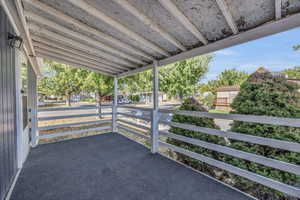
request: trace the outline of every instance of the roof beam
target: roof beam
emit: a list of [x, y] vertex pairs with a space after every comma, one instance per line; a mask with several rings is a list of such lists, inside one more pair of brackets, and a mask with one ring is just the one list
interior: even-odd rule
[[128, 44], [124, 42], [100, 31], [86, 24], [85, 24], [78, 20], [59, 11], [52, 7], [37, 0], [23, 0], [35, 7], [46, 13], [56, 17], [57, 18], [75, 26], [86, 32], [87, 32], [96, 36], [103, 39], [108, 42], [124, 49], [134, 54], [139, 55], [150, 60], [154, 60], [153, 56], [149, 55], [141, 50]]
[[93, 53], [94, 55], [98, 55], [105, 58], [106, 59], [114, 61], [112, 62], [123, 64], [123, 65], [131, 67], [131, 66], [136, 67], [137, 67], [137, 65], [133, 63], [128, 61], [114, 56], [110, 54], [104, 52], [100, 50], [87, 45], [69, 38], [56, 33], [45, 29], [33, 24], [29, 24], [29, 28], [35, 33], [39, 35], [42, 35], [47, 38], [58, 41], [62, 44], [66, 44], [70, 46], [75, 46], [73, 47], [78, 48], [84, 51], [87, 51]]
[[[158, 61], [158, 66], [162, 66], [193, 57], [209, 53], [222, 49], [230, 47], [250, 41], [264, 37], [274, 34], [292, 29], [300, 26], [300, 13], [299, 13], [281, 19], [270, 23], [265, 24], [260, 26], [244, 32], [240, 32], [239, 34], [233, 35], [229, 37], [204, 46], [199, 47], [186, 52], [181, 53], [171, 57], [163, 59]], [[149, 65], [117, 75], [119, 78], [127, 76], [144, 71], [152, 68], [154, 66], [150, 63]]]
[[282, 0], [275, 0], [275, 19], [278, 20], [282, 18], [282, 13], [281, 8], [282, 10]]
[[236, 34], [239, 32], [238, 28], [233, 18], [233, 17], [230, 12], [229, 8], [227, 4], [224, 0], [216, 0], [217, 3], [221, 11], [225, 18], [233, 33]]
[[69, 52], [63, 51], [57, 48], [52, 47], [45, 45], [36, 44], [35, 47], [36, 50], [40, 52], [44, 52], [55, 53], [62, 55], [63, 55], [63, 58], [73, 58], [75, 62], [76, 60], [82, 62], [99, 67], [100, 68], [104, 70], [102, 71], [110, 71], [118, 73], [118, 72], [125, 71], [123, 70], [117, 69], [113, 67], [105, 65], [96, 61], [90, 59], [84, 58], [81, 56], [76, 55]]
[[90, 59], [103, 64], [106, 65], [124, 70], [130, 70], [130, 68], [122, 66], [106, 60], [100, 57], [98, 57], [94, 55], [89, 54], [83, 51], [76, 49], [72, 48], [74, 47], [63, 46], [60, 44], [52, 41], [48, 39], [37, 36], [33, 36], [33, 45], [36, 46], [40, 46], [40, 45], [44, 46], [48, 46], [60, 49], [60, 50], [72, 53], [72, 54], [80, 56], [85, 58]]
[[68, 1], [74, 5], [78, 7], [97, 18], [104, 22], [123, 33], [124, 34], [144, 45], [149, 48], [161, 54], [166, 56], [170, 56], [170, 54], [165, 50], [154, 43], [141, 36], [141, 35], [136, 33], [119, 22], [103, 13], [103, 12], [97, 9], [86, 2], [81, 0], [66, 0]]
[[78, 63], [72, 60], [67, 59], [59, 57], [60, 56], [55, 56], [43, 53], [41, 53], [37, 51], [36, 53], [38, 57], [44, 58], [57, 62], [69, 65], [74, 67], [78, 67], [83, 69], [92, 71], [98, 73], [99, 73], [110, 76], [114, 76], [114, 74], [107, 73], [95, 68], [84, 64]]
[[12, 25], [14, 30], [17, 35], [23, 37], [25, 36], [25, 41], [23, 47], [23, 49], [27, 57], [37, 76], [41, 76], [41, 73], [39, 64], [36, 58], [32, 56], [29, 51], [29, 41], [27, 37], [26, 39], [25, 29], [20, 19], [20, 17], [17, 10], [14, 7], [13, 9], [14, 6], [12, 5], [13, 1], [10, 1], [0, 0], [0, 4], [1, 4], [8, 18]]
[[100, 68], [96, 65], [93, 63], [92, 63], [78, 59], [78, 58], [70, 56], [66, 56], [66, 54], [62, 54], [38, 48], [36, 50], [37, 54], [38, 53], [47, 55], [56, 57], [67, 60], [74, 61], [72, 62], [76, 63], [91, 67], [91, 68], [96, 69], [102, 72], [109, 74], [113, 74], [118, 73], [118, 72], [106, 69]]
[[208, 44], [208, 41], [192, 22], [190, 22], [190, 21], [179, 9], [172, 1], [173, 0], [159, 0], [160, 4], [176, 18], [184, 27], [188, 30], [198, 39], [204, 44]]
[[144, 62], [138, 59], [134, 56], [129, 55], [118, 50], [99, 41], [97, 41], [83, 34], [73, 31], [72, 30], [67, 28], [43, 17], [30, 12], [26, 12], [25, 15], [32, 21], [37, 22], [43, 25], [46, 25], [54, 29], [63, 33], [71, 36], [77, 39], [85, 41], [87, 44], [93, 46], [97, 48], [101, 48], [103, 50], [114, 54], [139, 64], [146, 64], [146, 62]]
[[153, 30], [159, 33], [163, 38], [167, 40], [178, 48], [182, 50], [182, 51], [186, 51], [187, 50], [185, 46], [182, 45], [180, 41], [178, 41], [175, 37], [170, 34], [164, 29], [160, 26], [151, 20], [151, 18], [147, 16], [142, 12], [135, 7], [126, 0], [113, 0], [136, 17], [142, 22]]

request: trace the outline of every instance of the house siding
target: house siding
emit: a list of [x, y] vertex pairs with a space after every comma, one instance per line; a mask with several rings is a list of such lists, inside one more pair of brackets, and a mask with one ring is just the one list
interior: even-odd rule
[[0, 95], [0, 161], [0, 200], [4, 199], [17, 172], [17, 145], [16, 118], [16, 112], [15, 83], [15, 49], [9, 47], [7, 37], [8, 39], [8, 32], [14, 33], [13, 29], [4, 11], [0, 5]]

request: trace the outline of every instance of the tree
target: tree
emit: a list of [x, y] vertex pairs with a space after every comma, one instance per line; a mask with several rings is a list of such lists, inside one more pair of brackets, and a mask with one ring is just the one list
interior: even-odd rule
[[80, 74], [82, 70], [63, 64], [62, 64], [47, 60], [45, 60], [45, 62], [48, 66], [50, 71], [51, 71], [51, 75], [48, 77], [43, 78], [39, 83], [39, 90], [40, 92], [45, 94], [46, 95], [52, 95], [63, 96], [65, 99], [68, 106], [71, 106], [71, 96], [74, 94], [79, 92], [81, 87], [82, 82], [80, 78]]
[[293, 48], [295, 51], [300, 49], [300, 45], [297, 45], [293, 46]]
[[202, 86], [201, 91], [204, 92], [210, 91], [211, 92], [214, 94], [216, 93], [216, 89], [223, 86], [227, 86], [240, 85], [247, 79], [249, 75], [245, 72], [242, 72], [235, 69], [228, 69], [224, 71], [216, 78], [218, 79], [209, 81], [208, 82], [206, 85]]
[[[231, 106], [234, 110], [233, 113], [255, 115], [274, 116], [279, 117], [296, 118], [300, 118], [300, 96], [298, 91], [299, 87], [296, 84], [288, 82], [283, 76], [274, 76], [269, 72], [263, 69], [259, 69], [256, 73], [252, 74], [247, 81], [242, 84], [240, 92]], [[300, 143], [300, 128], [289, 127], [234, 121], [232, 125], [231, 131], [238, 132], [244, 134], [259, 136]], [[239, 167], [245, 169], [290, 185], [299, 185], [300, 181], [300, 176], [278, 170], [255, 163], [232, 157], [228, 157], [227, 162]], [[297, 153], [270, 147], [232, 140], [231, 143], [231, 147], [244, 151], [283, 161], [299, 165], [300, 163], [300, 153]], [[240, 177], [236, 176], [234, 180], [235, 186], [243, 190], [247, 191], [261, 199], [271, 200], [275, 199], [279, 199], [283, 200], [292, 199], [279, 192], [277, 192], [266, 187]]]
[[123, 85], [124, 89], [130, 92], [140, 92], [142, 91], [147, 92], [151, 92], [152, 90], [152, 70], [147, 70], [149, 71], [142, 72], [125, 78], [121, 84], [119, 85]]
[[83, 89], [89, 92], [94, 92], [96, 97], [97, 106], [99, 107], [98, 110], [99, 113], [101, 113], [102, 98], [110, 95], [113, 93], [113, 89], [114, 89], [113, 85], [113, 81], [114, 81], [112, 77], [94, 72], [91, 72], [87, 73], [81, 74], [81, 77], [83, 77], [82, 89]]
[[[178, 97], [182, 100], [186, 97], [194, 95], [199, 88], [198, 84], [208, 70], [209, 63], [210, 63], [213, 57], [209, 55], [201, 56], [181, 61], [174, 64], [171, 64], [160, 68], [159, 73], [160, 84], [159, 85], [161, 91], [167, 94], [172, 97]], [[129, 77], [125, 79], [124, 84], [124, 88], [131, 92], [138, 92], [142, 91], [147, 92], [152, 92], [152, 69]]]
[[295, 67], [293, 68], [284, 70], [283, 73], [287, 75], [289, 78], [300, 79], [300, 67]]
[[196, 93], [199, 88], [199, 83], [200, 81], [208, 71], [209, 65], [213, 58], [211, 55], [205, 55], [192, 58], [188, 59], [172, 64], [168, 65], [160, 69], [160, 91], [167, 93], [170, 97], [178, 97], [182, 102], [187, 96], [192, 96]]

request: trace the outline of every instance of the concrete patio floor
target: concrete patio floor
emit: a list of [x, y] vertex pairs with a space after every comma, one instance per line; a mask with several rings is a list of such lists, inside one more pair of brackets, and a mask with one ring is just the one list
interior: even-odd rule
[[147, 148], [117, 133], [109, 133], [43, 145], [41, 145], [32, 150], [21, 172], [10, 200], [96, 200], [142, 200], [200, 200], [247, 200], [253, 199], [242, 193], [167, 158], [159, 154], [152, 155]]

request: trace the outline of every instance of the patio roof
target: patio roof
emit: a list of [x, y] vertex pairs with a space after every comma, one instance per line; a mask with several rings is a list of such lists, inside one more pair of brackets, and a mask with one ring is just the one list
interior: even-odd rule
[[[154, 60], [158, 60], [158, 67], [188, 58], [207, 53], [294, 28], [300, 26], [300, 1], [287, 0], [258, 0], [254, 1], [234, 0], [208, 0], [204, 1], [192, 0], [99, 0], [15, 0], [16, 6], [28, 40], [26, 44], [31, 51], [33, 57], [40, 57], [90, 69], [105, 74], [120, 77], [150, 69]], [[4, 5], [6, 0], [1, 0]]]

